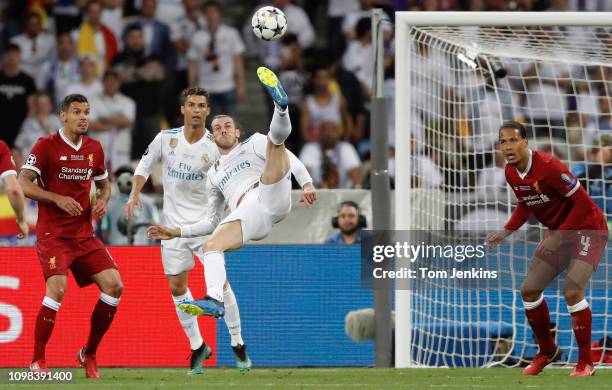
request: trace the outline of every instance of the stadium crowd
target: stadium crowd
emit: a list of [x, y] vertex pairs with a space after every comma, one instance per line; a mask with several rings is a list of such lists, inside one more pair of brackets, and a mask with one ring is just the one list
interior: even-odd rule
[[[4, 120], [0, 138], [11, 146], [17, 166], [22, 165], [36, 139], [59, 129], [58, 102], [68, 93], [82, 93], [91, 101], [90, 135], [103, 143], [109, 172], [135, 164], [160, 129], [181, 126], [179, 92], [187, 86], [198, 85], [210, 91], [211, 117], [220, 113], [235, 114], [239, 107], [258, 101], [249, 90], [246, 69], [253, 64], [264, 65], [277, 72], [289, 95], [293, 131], [287, 144], [309, 168], [318, 188], [369, 188], [369, 113], [373, 70], [370, 15], [373, 7], [382, 7], [388, 17], [383, 26], [385, 49], [385, 94], [394, 97], [394, 67], [393, 14], [395, 10], [435, 11], [612, 11], [612, 3], [593, 0], [418, 0], [312, 0], [304, 1], [274, 0], [266, 2], [283, 10], [288, 20], [288, 31], [281, 40], [272, 42], [259, 41], [250, 30], [251, 13], [264, 3], [258, 1], [150, 0], [33, 0], [25, 1], [1, 1], [2, 67], [0, 74], [0, 114]], [[610, 67], [589, 68], [582, 78], [594, 87], [585, 88], [553, 82], [520, 84], [520, 75], [538, 73], [563, 78], [564, 74], [555, 65], [533, 62], [520, 69], [507, 65], [507, 100], [529, 108], [520, 118], [508, 118], [505, 111], [496, 117], [524, 120], [536, 135], [571, 145], [567, 151], [554, 148], [555, 141], [542, 145], [563, 159], [577, 161], [572, 168], [578, 177], [590, 179], [584, 184], [598, 204], [611, 218], [612, 203], [612, 96]], [[481, 94], [479, 99], [460, 98], [456, 101], [474, 101], [480, 107], [459, 107], [466, 119], [452, 124], [430, 119], [425, 108], [417, 113], [412, 133], [424, 139], [427, 147], [414, 152], [414, 185], [448, 191], [476, 192], [489, 187], [504, 194], [503, 162], [494, 152], [498, 123], [480, 121], [485, 114], [493, 116], [500, 110], [485, 79], [476, 91], [458, 91], [452, 86], [450, 93]], [[438, 74], [444, 55], [420, 44], [413, 55], [443, 88], [449, 87]], [[536, 100], [520, 101], [526, 96], [545, 97], [549, 94], [567, 96], [554, 111], [556, 118], [538, 117]], [[394, 142], [391, 128], [390, 173], [394, 175]], [[259, 111], [270, 113], [273, 107], [260, 103]], [[250, 120], [247, 114], [238, 116], [242, 123]], [[436, 130], [449, 137], [431, 137]], [[159, 186], [152, 185], [147, 191], [155, 193]], [[449, 145], [450, 139], [463, 145]], [[474, 168], [482, 169], [476, 178]]]

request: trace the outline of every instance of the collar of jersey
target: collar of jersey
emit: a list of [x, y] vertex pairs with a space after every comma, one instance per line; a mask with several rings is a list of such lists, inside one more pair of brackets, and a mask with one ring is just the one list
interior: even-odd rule
[[518, 174], [521, 179], [525, 179], [531, 168], [532, 164], [532, 154], [533, 154], [531, 149], [528, 149], [528, 153], [529, 155], [528, 159], [528, 163], [524, 172], [521, 172], [517, 169], [519, 168], [515, 168]]
[[82, 145], [83, 137], [81, 136], [79, 140], [79, 143], [76, 145], [69, 139], [65, 136], [63, 132], [63, 128], [62, 128], [58, 130], [58, 131], [61, 138], [64, 142], [77, 151], [79, 151], [79, 150]]

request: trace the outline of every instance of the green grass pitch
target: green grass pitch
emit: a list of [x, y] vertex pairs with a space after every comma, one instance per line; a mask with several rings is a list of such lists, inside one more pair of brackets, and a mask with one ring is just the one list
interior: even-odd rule
[[0, 384], [0, 388], [91, 389], [207, 389], [386, 389], [491, 389], [495, 390], [516, 389], [586, 390], [591, 389], [612, 389], [612, 370], [599, 369], [593, 378], [572, 378], [568, 376], [569, 369], [547, 369], [539, 377], [524, 377], [520, 375], [520, 369], [394, 369], [348, 368], [318, 369], [311, 368], [293, 369], [255, 369], [248, 373], [242, 374], [234, 369], [207, 369], [203, 375], [187, 376], [185, 369], [167, 368], [101, 368], [103, 379], [96, 381], [85, 379], [83, 369], [73, 369], [75, 379], [72, 384], [52, 384], [38, 385], [22, 384], [12, 385]]

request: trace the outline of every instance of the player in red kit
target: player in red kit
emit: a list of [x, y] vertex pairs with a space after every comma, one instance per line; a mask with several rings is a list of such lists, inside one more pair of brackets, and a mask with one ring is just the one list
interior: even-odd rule
[[486, 245], [493, 248], [506, 237], [523, 225], [532, 213], [548, 230], [544, 239], [538, 244], [521, 290], [526, 316], [539, 344], [539, 351], [532, 363], [523, 370], [523, 375], [537, 375], [550, 363], [560, 358], [562, 353], [555, 343], [550, 331], [550, 317], [548, 307], [542, 293], [546, 286], [562, 272], [567, 271], [563, 291], [572, 322], [573, 330], [579, 349], [579, 358], [570, 376], [593, 376], [594, 370], [590, 355], [591, 331], [591, 311], [584, 295], [584, 290], [605, 251], [608, 238], [607, 223], [602, 213], [569, 170], [557, 158], [542, 152], [529, 149], [525, 128], [518, 122], [505, 122], [499, 130], [499, 140], [502, 152], [507, 160], [505, 175], [518, 200], [517, 206], [503, 231], [490, 234], [487, 238]]
[[[105, 159], [101, 144], [85, 135], [88, 129], [89, 103], [83, 95], [67, 95], [61, 103], [60, 118], [64, 127], [53, 134], [39, 139], [33, 147], [19, 175], [19, 181], [26, 196], [39, 202], [37, 229], [37, 252], [46, 285], [46, 292], [35, 323], [35, 341], [33, 358], [30, 367], [31, 371], [47, 371], [45, 348], [53, 330], [56, 314], [66, 289], [67, 275], [70, 268], [78, 286], [83, 287], [95, 282], [100, 290], [100, 296], [91, 316], [91, 327], [87, 343], [77, 354], [78, 361], [86, 370], [87, 378], [100, 378], [95, 358], [98, 345], [111, 324], [117, 309], [123, 286], [116, 264], [99, 239], [94, 236], [91, 220], [93, 216], [101, 217], [106, 213], [110, 192], [110, 186], [104, 164]], [[96, 202], [90, 201], [90, 189], [93, 180], [98, 193]], [[38, 179], [38, 186], [33, 182]]]
[[10, 149], [4, 142], [0, 140], [0, 176], [4, 181], [6, 192], [10, 203], [16, 215], [16, 223], [20, 231], [18, 238], [25, 238], [30, 230], [25, 220], [25, 214], [24, 209], [25, 205], [23, 192], [17, 180], [17, 173], [13, 158]]

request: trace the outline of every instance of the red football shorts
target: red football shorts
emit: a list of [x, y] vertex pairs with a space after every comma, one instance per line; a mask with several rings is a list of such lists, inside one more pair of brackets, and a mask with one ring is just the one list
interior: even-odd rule
[[70, 268], [77, 283], [81, 288], [92, 283], [91, 275], [98, 273], [106, 269], [113, 268], [117, 269], [117, 265], [103, 244], [97, 237], [77, 238], [68, 238], [44, 237], [37, 240], [37, 252], [45, 280], [53, 275], [67, 275]]
[[[562, 244], [557, 250], [551, 253], [543, 249], [540, 242], [537, 247], [534, 256], [543, 260], [561, 270], [566, 269], [569, 265], [571, 260], [582, 260], [592, 265], [596, 271], [601, 258], [605, 252], [608, 240], [608, 230], [581, 230], [579, 231], [564, 231]], [[545, 237], [549, 236], [551, 232], [547, 231]]]

